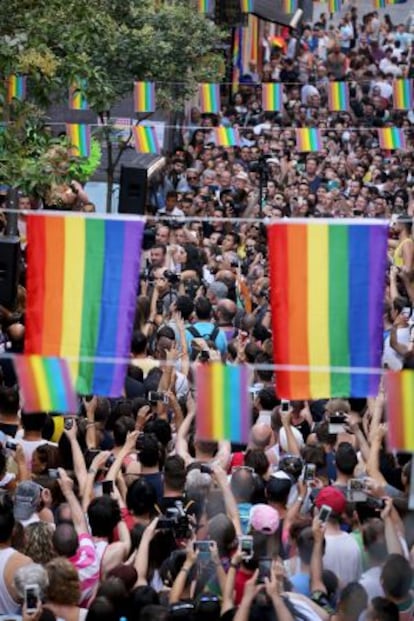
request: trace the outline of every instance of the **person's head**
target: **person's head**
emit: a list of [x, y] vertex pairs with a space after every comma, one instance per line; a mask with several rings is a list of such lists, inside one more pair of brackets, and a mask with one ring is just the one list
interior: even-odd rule
[[90, 604], [88, 608], [88, 612], [86, 617], [86, 621], [118, 621], [120, 617], [119, 616], [119, 612], [116, 608], [115, 604], [108, 598], [99, 594]]
[[42, 487], [33, 481], [21, 481], [16, 488], [14, 506], [14, 516], [17, 521], [23, 522], [30, 519], [32, 515], [40, 509], [42, 498]]
[[257, 406], [260, 410], [264, 410], [271, 411], [276, 407], [277, 403], [276, 395], [275, 390], [273, 387], [268, 386], [260, 390], [257, 394], [256, 400]]
[[165, 244], [155, 244], [150, 251], [150, 263], [153, 268], [160, 268], [165, 265], [166, 255], [167, 250]]
[[301, 529], [296, 539], [296, 543], [299, 557], [302, 562], [307, 565], [310, 565], [314, 543], [314, 539], [311, 527], [307, 526], [307, 527]]
[[131, 343], [131, 353], [134, 355], [138, 355], [146, 353], [147, 346], [148, 344], [148, 340], [145, 334], [140, 331], [134, 331]]
[[319, 510], [324, 505], [325, 505], [331, 508], [330, 520], [334, 522], [339, 522], [340, 517], [344, 512], [346, 508], [346, 499], [344, 494], [337, 487], [331, 486], [327, 486], [320, 490], [315, 500], [315, 505]]
[[77, 532], [72, 524], [65, 523], [57, 525], [57, 526], [53, 534], [53, 545], [58, 555], [68, 558], [74, 556], [78, 548], [79, 542]]
[[169, 613], [168, 609], [165, 606], [153, 604], [150, 604], [143, 607], [140, 613], [139, 621], [168, 621]]
[[165, 202], [165, 208], [167, 212], [172, 211], [176, 205], [177, 203], [178, 198], [178, 194], [175, 190], [171, 190], [167, 192]]
[[160, 446], [157, 437], [152, 433], [144, 433], [139, 436], [137, 443], [138, 455], [142, 467], [153, 468], [159, 466], [161, 461]]
[[233, 471], [231, 478], [231, 489], [237, 502], [242, 503], [247, 502], [251, 502], [255, 489], [255, 481], [254, 474], [248, 468], [238, 468]]
[[188, 321], [194, 311], [194, 304], [190, 296], [186, 295], [181, 295], [177, 297], [175, 304], [176, 310], [181, 313], [182, 318], [184, 321]]
[[186, 468], [184, 459], [178, 455], [171, 455], [166, 458], [164, 465], [164, 485], [166, 489], [175, 492], [183, 492], [186, 479]]
[[395, 603], [384, 597], [374, 597], [371, 601], [366, 612], [366, 616], [365, 617], [366, 621], [399, 621], [399, 611], [398, 607]]
[[211, 319], [212, 307], [211, 303], [207, 298], [203, 297], [198, 297], [195, 303], [195, 312], [197, 319], [202, 321]]
[[266, 486], [266, 496], [269, 504], [276, 504], [281, 506], [285, 506], [289, 497], [293, 482], [290, 476], [286, 473], [282, 471], [279, 471], [272, 475], [269, 479]]
[[248, 448], [245, 454], [244, 465], [253, 469], [258, 476], [263, 477], [268, 473], [269, 467], [269, 461], [265, 452], [263, 449], [252, 449]]
[[385, 539], [385, 533], [384, 524], [382, 520], [378, 518], [372, 518], [363, 523], [362, 529], [362, 533], [364, 548], [372, 563], [377, 564], [382, 564], [385, 560], [387, 556], [387, 547]]
[[163, 224], [157, 227], [155, 235], [155, 242], [158, 244], [168, 245], [169, 241], [170, 234], [170, 230], [168, 226], [167, 226]]
[[153, 514], [156, 503], [157, 502], [156, 493], [153, 486], [143, 478], [139, 478], [128, 487], [126, 501], [128, 510], [136, 517], [147, 517]]
[[37, 585], [40, 599], [43, 600], [46, 593], [49, 581], [47, 572], [42, 565], [35, 563], [30, 563], [18, 568], [13, 577], [13, 585], [18, 596], [19, 600], [23, 601], [25, 596], [25, 588], [29, 585]]
[[352, 582], [347, 584], [340, 594], [338, 605], [338, 610], [342, 618], [348, 621], [357, 621], [364, 610], [366, 610], [368, 602], [368, 596], [363, 586], [357, 582]]
[[208, 523], [207, 534], [208, 539], [216, 541], [220, 554], [223, 555], [227, 554], [234, 544], [236, 539], [236, 531], [233, 523], [228, 516], [223, 513], [219, 513], [210, 519]]
[[337, 470], [342, 474], [346, 476], [352, 477], [353, 474], [358, 462], [357, 454], [353, 446], [348, 442], [342, 442], [338, 445], [335, 457], [335, 461]]
[[88, 519], [91, 530], [93, 536], [100, 537], [110, 537], [118, 523], [121, 521], [121, 512], [118, 502], [114, 499], [105, 495], [103, 496], [94, 498], [90, 503], [87, 510]]
[[212, 305], [216, 305], [220, 300], [227, 298], [228, 294], [228, 287], [223, 282], [219, 281], [214, 281], [208, 286], [206, 294], [207, 299], [211, 302]]
[[409, 561], [399, 554], [391, 554], [388, 557], [382, 569], [381, 576], [381, 583], [386, 597], [396, 603], [403, 601], [408, 598], [412, 583], [412, 570]]
[[128, 432], [132, 432], [135, 428], [135, 422], [131, 417], [127, 416], [122, 416], [116, 420], [113, 427], [114, 443], [116, 447], [122, 447], [125, 443], [128, 433]]
[[18, 412], [19, 408], [19, 395], [18, 390], [14, 387], [11, 388], [3, 386], [0, 386], [0, 414], [8, 416], [16, 416]]
[[44, 412], [41, 413], [29, 414], [21, 413], [21, 421], [23, 428], [26, 432], [37, 432], [40, 434], [45, 424], [47, 416]]
[[25, 526], [25, 539], [24, 554], [32, 559], [35, 563], [46, 564], [56, 556], [56, 552], [53, 543], [53, 537], [54, 531], [52, 525], [46, 522], [40, 521]]
[[78, 606], [81, 594], [79, 578], [78, 573], [74, 566], [65, 558], [59, 557], [49, 562], [46, 566], [46, 570], [48, 574], [49, 583], [46, 595], [46, 600], [54, 604], [70, 606]]
[[271, 440], [272, 434], [272, 430], [270, 426], [264, 423], [257, 423], [252, 426], [250, 433], [250, 441], [249, 446], [252, 448], [257, 448], [262, 449], [266, 448], [269, 444]]

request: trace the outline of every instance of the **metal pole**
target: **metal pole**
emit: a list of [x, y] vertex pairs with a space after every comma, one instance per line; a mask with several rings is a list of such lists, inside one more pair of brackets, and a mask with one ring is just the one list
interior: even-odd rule
[[[17, 188], [10, 188], [8, 192], [6, 205], [6, 209], [7, 223], [5, 232], [6, 236], [18, 236], [18, 212], [17, 214], [19, 198]], [[15, 210], [8, 213], [7, 214], [7, 210]]]

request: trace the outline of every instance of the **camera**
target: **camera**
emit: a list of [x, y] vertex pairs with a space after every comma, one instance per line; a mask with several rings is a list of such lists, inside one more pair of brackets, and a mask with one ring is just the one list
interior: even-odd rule
[[180, 276], [174, 272], [173, 272], [169, 270], [165, 270], [164, 272], [164, 276], [168, 281], [171, 285], [176, 284], [178, 284], [180, 281]]
[[366, 502], [367, 500], [366, 486], [364, 480], [356, 479], [350, 479], [348, 483], [348, 487], [346, 496], [349, 501], [358, 503], [361, 502]]
[[332, 435], [336, 435], [345, 432], [345, 427], [347, 420], [346, 414], [343, 412], [336, 412], [330, 416], [329, 421], [328, 433]]
[[170, 530], [176, 539], [187, 539], [191, 533], [189, 518], [186, 513], [181, 501], [178, 501], [174, 504], [177, 506], [168, 508], [165, 515], [163, 515], [159, 518], [157, 528], [160, 530]]
[[148, 400], [150, 403], [154, 403], [161, 402], [161, 403], [168, 404], [168, 396], [163, 392], [153, 391], [149, 391], [148, 394]]

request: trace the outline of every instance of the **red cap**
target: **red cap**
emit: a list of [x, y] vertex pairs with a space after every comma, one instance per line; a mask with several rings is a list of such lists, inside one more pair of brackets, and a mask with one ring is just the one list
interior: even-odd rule
[[333, 486], [327, 486], [320, 491], [317, 496], [315, 502], [316, 507], [319, 508], [323, 505], [326, 505], [330, 507], [335, 514], [341, 515], [345, 511], [346, 505], [346, 499], [344, 494], [337, 488]]

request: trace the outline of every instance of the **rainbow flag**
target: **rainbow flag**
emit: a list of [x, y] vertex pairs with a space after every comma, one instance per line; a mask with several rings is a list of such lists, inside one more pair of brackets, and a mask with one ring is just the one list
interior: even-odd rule
[[232, 147], [240, 145], [240, 140], [239, 136], [238, 131], [233, 128], [220, 126], [221, 127], [213, 128], [214, 136], [214, 140], [217, 146], [226, 147]]
[[373, 0], [373, 8], [377, 9], [381, 9], [386, 7], [386, 0]]
[[379, 144], [381, 149], [388, 150], [405, 150], [407, 149], [405, 137], [403, 130], [395, 127], [390, 127], [386, 128], [378, 129]]
[[213, 10], [212, 0], [198, 0], [198, 11], [201, 13], [211, 13]]
[[234, 31], [233, 43], [232, 64], [232, 93], [234, 94], [237, 92], [239, 85], [242, 68], [241, 57], [241, 45], [243, 34], [243, 27], [237, 27]]
[[412, 109], [413, 105], [413, 83], [411, 79], [398, 79], [393, 81], [393, 108], [397, 110], [408, 110]]
[[76, 413], [78, 409], [76, 394], [73, 386], [67, 361], [63, 358], [32, 355], [15, 355], [13, 360], [23, 401], [23, 408], [25, 413], [48, 411], [64, 413]]
[[274, 111], [281, 112], [283, 107], [283, 88], [281, 83], [262, 83], [262, 107], [264, 111]]
[[148, 113], [155, 112], [155, 84], [152, 82], [134, 82], [134, 109], [135, 113]]
[[342, 5], [342, 0], [328, 0], [328, 9], [330, 13], [333, 13], [341, 11]]
[[399, 372], [388, 371], [385, 376], [385, 388], [387, 404], [386, 408], [388, 425], [388, 449], [401, 451], [414, 452], [414, 419], [413, 415], [414, 407], [414, 372], [411, 370], [404, 370]]
[[199, 84], [199, 91], [200, 109], [201, 113], [211, 113], [218, 114], [220, 111], [220, 86], [217, 84]]
[[70, 145], [71, 155], [79, 157], [89, 157], [91, 144], [91, 129], [89, 125], [85, 124], [66, 124], [66, 132]]
[[330, 82], [328, 85], [328, 102], [329, 110], [335, 112], [348, 111], [350, 107], [349, 98], [349, 91], [348, 84], [344, 82]]
[[296, 131], [297, 149], [301, 152], [314, 152], [322, 150], [322, 138], [320, 130], [316, 128], [297, 128]]
[[143, 126], [139, 125], [132, 127], [135, 144], [136, 151], [139, 153], [160, 153], [160, 148], [155, 127]]
[[251, 13], [253, 9], [253, 0], [240, 0], [241, 12], [244, 13]]
[[7, 103], [11, 103], [13, 99], [17, 100], [22, 101], [26, 98], [26, 76], [11, 74], [7, 79], [7, 93], [6, 95]]
[[403, 4], [407, 2], [407, 0], [386, 0], [386, 4], [388, 5], [392, 5]]
[[291, 13], [295, 13], [298, 8], [298, 1], [296, 0], [283, 0], [282, 5], [283, 12], [290, 14]]
[[135, 309], [144, 221], [118, 216], [102, 218], [71, 214], [41, 215], [27, 216], [27, 311], [25, 345], [25, 354], [67, 357], [78, 393], [119, 397], [123, 390], [126, 367], [125, 359], [129, 357], [131, 336]]
[[251, 426], [250, 405], [250, 400], [248, 392], [250, 370], [245, 366], [226, 365], [219, 362], [212, 362], [207, 364], [198, 364], [195, 374], [196, 388], [196, 436], [201, 439], [208, 440], [230, 440], [236, 442], [247, 443]]
[[329, 220], [307, 221], [299, 220], [283, 221], [268, 226], [268, 238], [271, 287], [272, 328], [274, 340], [274, 364], [287, 367], [276, 371], [277, 394], [283, 399], [313, 399], [333, 397], [359, 397], [376, 396], [381, 376], [363, 370], [381, 367], [383, 335], [383, 301], [387, 254], [388, 226], [375, 222], [352, 224]]
[[88, 104], [87, 100], [85, 96], [86, 80], [80, 80], [79, 82], [71, 85], [69, 89], [69, 108], [72, 110], [88, 110]]

